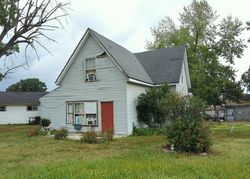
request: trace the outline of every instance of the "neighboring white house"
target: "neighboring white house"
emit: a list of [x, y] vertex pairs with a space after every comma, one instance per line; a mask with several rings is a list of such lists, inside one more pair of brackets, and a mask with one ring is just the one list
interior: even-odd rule
[[173, 89], [185, 95], [188, 93], [188, 88], [191, 87], [185, 46], [181, 46], [143, 52], [134, 54], [123, 47], [97, 33], [93, 29], [88, 29], [85, 33], [57, 79], [56, 83], [59, 87], [44, 96], [40, 98], [41, 108], [40, 112], [42, 117], [48, 118], [52, 121], [51, 126], [55, 128], [65, 127], [74, 132], [73, 124], [81, 124], [83, 132], [90, 126], [94, 127], [96, 131], [101, 131], [114, 130], [116, 135], [128, 135], [132, 133], [132, 129], [133, 123], [138, 126], [140, 125], [137, 120], [136, 105], [138, 95], [144, 92], [147, 88], [160, 85], [165, 82], [169, 83]]
[[40, 110], [39, 103], [39, 98], [40, 98], [46, 94], [48, 93], [46, 92], [0, 92], [0, 124], [21, 124], [28, 123], [30, 119], [32, 121], [35, 117], [40, 115], [39, 108]]

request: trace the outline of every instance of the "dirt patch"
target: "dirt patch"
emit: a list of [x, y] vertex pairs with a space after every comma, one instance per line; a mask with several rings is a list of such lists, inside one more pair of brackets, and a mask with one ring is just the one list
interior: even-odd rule
[[26, 131], [30, 128], [32, 128], [36, 126], [32, 126], [24, 125], [26, 126], [21, 125], [23, 126], [19, 125], [21, 126], [15, 125], [4, 125], [0, 126], [0, 132], [6, 132], [21, 131]]

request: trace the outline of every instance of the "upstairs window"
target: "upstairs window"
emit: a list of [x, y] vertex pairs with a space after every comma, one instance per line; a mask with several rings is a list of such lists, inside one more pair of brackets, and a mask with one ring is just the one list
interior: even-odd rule
[[6, 106], [0, 106], [0, 112], [6, 112]]
[[28, 107], [27, 105], [27, 111], [37, 111], [38, 110], [38, 106], [33, 106], [29, 105]]
[[96, 71], [95, 62], [95, 58], [88, 58], [87, 60], [86, 58], [85, 65], [85, 70], [86, 78], [86, 82], [91, 82], [96, 81]]

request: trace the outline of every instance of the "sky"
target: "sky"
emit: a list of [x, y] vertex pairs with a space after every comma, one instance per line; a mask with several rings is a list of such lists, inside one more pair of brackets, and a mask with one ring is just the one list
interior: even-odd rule
[[[7, 78], [0, 82], [0, 91], [4, 91], [10, 85], [26, 78], [37, 78], [46, 83], [49, 91], [54, 89], [56, 86], [54, 82], [58, 76], [86, 30], [89, 27], [106, 37], [133, 52], [145, 51], [146, 40], [152, 40], [150, 29], [150, 27], [156, 26], [160, 20], [166, 16], [170, 17], [178, 24], [179, 13], [182, 12], [184, 6], [187, 6], [193, 1], [189, 0], [125, 0], [107, 0], [103, 1], [97, 0], [70, 0], [70, 15], [65, 23], [63, 20], [64, 29], [59, 29], [47, 35], [57, 41], [56, 43], [42, 39], [43, 44], [47, 47], [52, 54], [47, 53], [44, 49], [39, 49], [39, 59], [32, 53], [28, 54], [29, 58], [28, 60], [29, 64], [27, 69], [20, 68], [9, 74]], [[250, 20], [249, 5], [250, 4], [249, 0], [239, 0], [235, 1], [223, 0], [207, 0], [211, 7], [216, 10], [218, 15], [220, 15], [219, 19], [231, 15], [238, 18], [245, 24], [245, 22]], [[248, 44], [249, 48], [245, 48], [244, 55], [241, 59], [235, 59], [235, 65], [234, 67], [237, 71], [237, 79], [240, 79], [241, 74], [247, 70], [250, 65], [250, 44]], [[24, 60], [24, 53], [21, 53], [11, 57], [10, 57], [9, 61], [15, 65]], [[242, 38], [247, 39], [250, 37], [250, 31], [243, 33]]]

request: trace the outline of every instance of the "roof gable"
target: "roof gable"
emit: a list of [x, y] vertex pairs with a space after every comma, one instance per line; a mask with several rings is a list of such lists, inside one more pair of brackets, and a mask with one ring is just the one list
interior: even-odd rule
[[84, 35], [78, 44], [76, 48], [67, 63], [62, 71], [56, 81], [56, 84], [59, 85], [69, 69], [79, 51], [81, 50], [81, 48], [84, 44], [89, 36], [90, 35], [92, 35], [100, 45], [103, 49], [110, 57], [118, 67], [127, 77], [131, 78], [148, 83], [153, 84], [152, 80], [151, 79], [147, 73], [133, 53], [132, 53], [123, 47], [108, 39], [89, 28], [88, 28]]
[[0, 92], [0, 104], [3, 105], [38, 105], [39, 103], [39, 99], [43, 96], [47, 94], [49, 92]]
[[187, 63], [186, 58], [186, 46], [182, 46], [166, 48], [143, 52], [137, 53], [132, 53], [123, 47], [110, 40], [91, 29], [89, 27], [73, 52], [65, 66], [56, 80], [56, 84], [60, 85], [64, 77], [73, 63], [78, 53], [81, 51], [82, 47], [86, 42], [89, 36], [91, 35], [117, 66], [130, 80], [141, 82], [146, 85], [157, 85], [166, 82], [173, 84], [178, 83], [180, 78], [182, 68], [184, 63], [185, 68], [185, 72], [187, 76], [188, 87], [191, 87]]
[[135, 56], [135, 55], [123, 47], [108, 39], [94, 31], [95, 30], [90, 29], [91, 32], [97, 39], [105, 49], [119, 65], [124, 71], [124, 72], [128, 77], [148, 83], [152, 84], [153, 82], [141, 64]]

